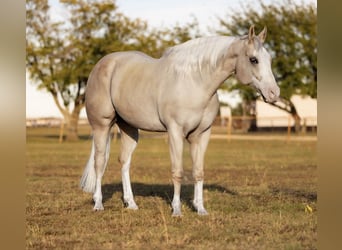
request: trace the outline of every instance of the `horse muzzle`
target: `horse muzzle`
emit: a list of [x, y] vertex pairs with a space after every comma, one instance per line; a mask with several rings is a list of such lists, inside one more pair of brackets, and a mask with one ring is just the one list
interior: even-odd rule
[[278, 86], [274, 86], [274, 87], [267, 88], [267, 89], [263, 91], [262, 90], [258, 91], [260, 92], [262, 96], [264, 101], [267, 103], [274, 103], [278, 101], [279, 99], [280, 92], [280, 88]]

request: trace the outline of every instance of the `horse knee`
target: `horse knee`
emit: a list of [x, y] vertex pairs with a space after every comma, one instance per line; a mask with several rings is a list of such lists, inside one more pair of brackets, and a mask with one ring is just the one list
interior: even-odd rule
[[202, 181], [204, 178], [204, 171], [202, 170], [193, 170], [193, 177], [196, 182], [198, 181]]
[[96, 169], [101, 168], [102, 168], [105, 162], [105, 158], [104, 154], [103, 156], [99, 155], [101, 156], [96, 156], [95, 159], [95, 167]]
[[127, 162], [126, 161], [124, 158], [120, 157], [119, 156], [118, 161], [121, 166], [125, 166], [123, 165]]
[[121, 166], [123, 172], [124, 171], [128, 171], [130, 167], [131, 157], [126, 158], [128, 157], [123, 158], [125, 157], [119, 157], [119, 162]]
[[183, 174], [183, 170], [173, 170], [172, 172], [172, 176], [173, 180], [180, 183], [182, 180]]
[[103, 151], [96, 151], [95, 158], [95, 163], [98, 164], [99, 164], [105, 161], [105, 152]]
[[95, 156], [95, 168], [97, 175], [103, 175], [104, 171], [106, 167], [106, 156], [104, 152], [97, 152]]

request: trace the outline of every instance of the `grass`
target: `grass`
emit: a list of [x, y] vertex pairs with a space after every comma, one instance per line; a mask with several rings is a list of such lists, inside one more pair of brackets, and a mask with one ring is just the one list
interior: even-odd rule
[[171, 201], [173, 192], [168, 147], [165, 138], [157, 137], [149, 133], [143, 133], [132, 161], [131, 176], [133, 190], [139, 210], [129, 211], [123, 207], [120, 169], [117, 159], [120, 145], [119, 140], [112, 143], [110, 160], [103, 181], [104, 204], [105, 210], [100, 212], [92, 212], [93, 205], [90, 194], [82, 192], [79, 188], [79, 181], [90, 152], [91, 143], [88, 128], [81, 128], [82, 141], [58, 144], [58, 128], [36, 128], [27, 130], [26, 203], [26, 249], [177, 249], [317, 249], [317, 173], [316, 142], [284, 141], [262, 141], [211, 139], [206, 156], [204, 197], [209, 216], [201, 217], [194, 212], [190, 204], [193, 194], [193, 185], [191, 173], [191, 161], [187, 146], [184, 153], [184, 167], [185, 173], [182, 189], [183, 218], [171, 218]]

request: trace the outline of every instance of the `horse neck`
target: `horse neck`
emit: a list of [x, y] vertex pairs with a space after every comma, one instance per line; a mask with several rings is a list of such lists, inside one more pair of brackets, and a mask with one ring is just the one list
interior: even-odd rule
[[228, 49], [228, 52], [217, 63], [217, 68], [211, 72], [210, 76], [209, 78], [203, 80], [207, 83], [203, 85], [208, 89], [209, 94], [214, 94], [223, 82], [235, 73], [237, 57], [243, 47], [243, 41], [240, 39], [236, 39], [231, 45]]

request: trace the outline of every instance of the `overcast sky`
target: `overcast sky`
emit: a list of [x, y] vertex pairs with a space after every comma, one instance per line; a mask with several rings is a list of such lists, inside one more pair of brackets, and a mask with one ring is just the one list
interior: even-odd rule
[[[229, 9], [237, 9], [241, 10], [241, 6], [245, 6], [249, 4], [256, 6], [258, 1], [252, 0], [179, 0], [117, 0], [116, 2], [121, 12], [132, 18], [140, 18], [147, 21], [150, 26], [155, 27], [171, 27], [176, 24], [183, 24], [191, 21], [193, 17], [197, 18], [200, 27], [203, 33], [211, 34], [207, 27], [218, 27], [217, 17], [225, 17], [229, 20]], [[31, 84], [27, 76], [26, 85], [26, 117], [30, 118], [35, 117], [62, 117], [53, 101], [52, 97], [48, 93], [36, 90], [36, 87]], [[60, 20], [66, 16], [62, 7], [58, 4], [58, 0], [50, 0], [52, 7], [52, 13], [53, 17]], [[314, 0], [297, 0], [295, 2], [316, 3]], [[84, 108], [80, 116], [85, 117]], [[264, 0], [265, 3], [270, 3], [270, 0]]]

